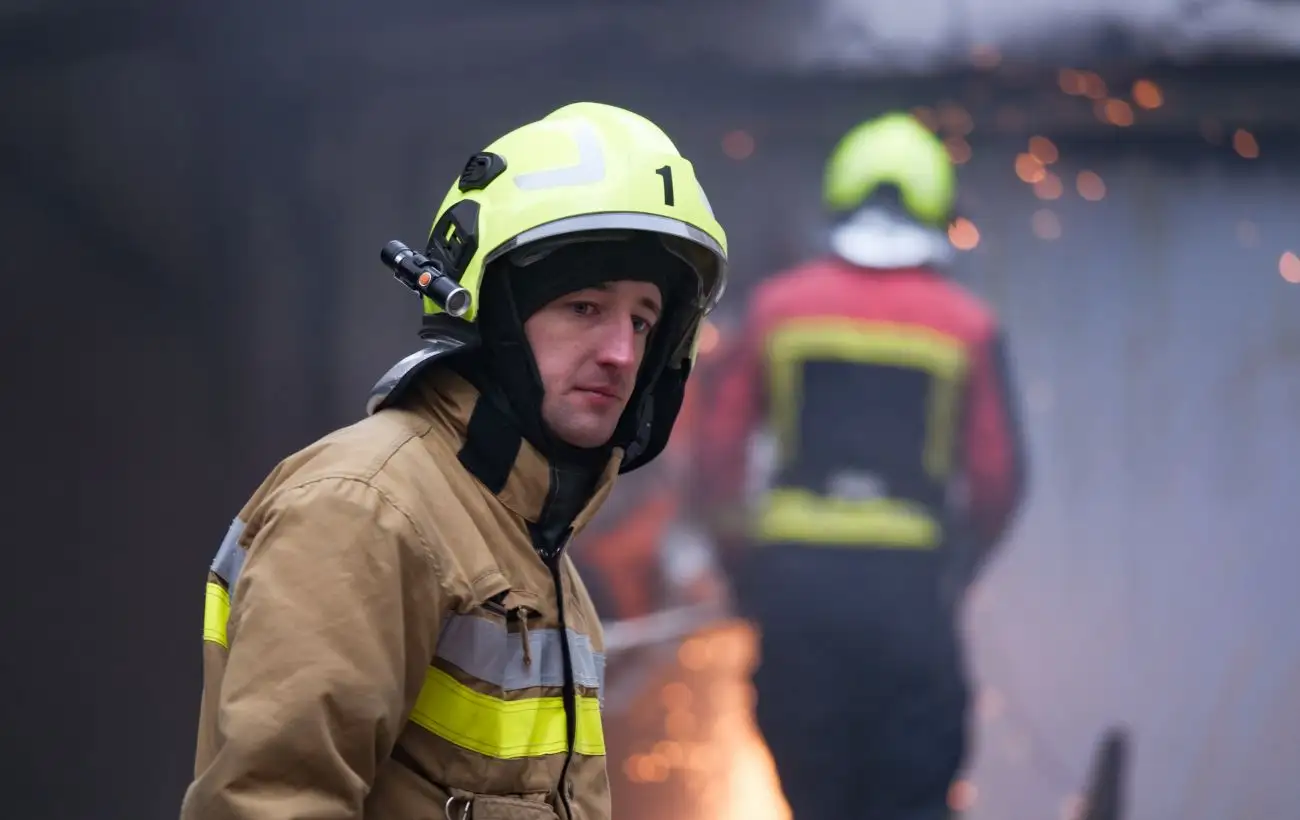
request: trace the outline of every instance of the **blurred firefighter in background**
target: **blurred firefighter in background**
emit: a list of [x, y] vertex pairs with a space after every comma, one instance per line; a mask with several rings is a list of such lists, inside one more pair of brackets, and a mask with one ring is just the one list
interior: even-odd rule
[[910, 115], [894, 113], [860, 124], [843, 137], [827, 161], [823, 196], [831, 217], [829, 255], [780, 273], [756, 287], [737, 345], [723, 370], [700, 435], [700, 487], [709, 520], [733, 575], [737, 605], [761, 630], [756, 713], [795, 820], [830, 817], [917, 820], [948, 817], [947, 793], [966, 753], [969, 693], [956, 621], [962, 595], [1008, 528], [1024, 492], [1024, 455], [1003, 331], [987, 306], [942, 274], [953, 253], [945, 232], [955, 213], [956, 173], [942, 142]]

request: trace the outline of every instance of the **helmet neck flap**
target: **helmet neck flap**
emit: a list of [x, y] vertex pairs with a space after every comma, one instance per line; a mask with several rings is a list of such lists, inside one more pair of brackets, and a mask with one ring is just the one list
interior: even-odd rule
[[944, 227], [951, 214], [946, 214], [942, 220], [930, 222], [922, 219], [907, 209], [897, 186], [890, 183], [880, 185], [852, 211], [830, 214], [829, 245], [835, 255], [857, 267], [882, 270], [924, 267], [943, 269], [951, 264], [954, 253]]

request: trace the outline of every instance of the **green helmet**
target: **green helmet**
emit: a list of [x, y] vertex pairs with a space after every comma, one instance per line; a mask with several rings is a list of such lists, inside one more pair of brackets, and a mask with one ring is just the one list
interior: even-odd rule
[[956, 192], [955, 171], [946, 148], [940, 139], [911, 114], [895, 112], [861, 123], [845, 134], [832, 151], [824, 171], [823, 198], [826, 206], [833, 214], [844, 214], [857, 210], [885, 188], [893, 187], [904, 210], [917, 221], [934, 227], [946, 227], [953, 210]]
[[633, 430], [622, 470], [634, 469], [655, 457], [667, 442], [696, 353], [704, 317], [716, 304], [726, 287], [727, 241], [692, 166], [660, 128], [642, 116], [614, 106], [583, 101], [562, 107], [544, 118], [509, 132], [472, 157], [439, 206], [425, 253], [463, 290], [470, 301], [450, 315], [424, 291], [424, 348], [399, 362], [375, 385], [366, 409], [372, 413], [395, 400], [424, 367], [449, 355], [481, 346], [479, 299], [488, 293], [482, 282], [495, 263], [507, 263], [527, 277], [530, 264], [564, 246], [583, 242], [652, 237], [694, 272], [693, 292], [673, 321], [663, 323], [668, 337], [656, 341], [658, 356], [654, 375], [630, 400], [621, 429]]

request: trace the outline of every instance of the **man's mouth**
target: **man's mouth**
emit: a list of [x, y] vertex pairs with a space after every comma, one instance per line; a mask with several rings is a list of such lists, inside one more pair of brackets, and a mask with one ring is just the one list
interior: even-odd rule
[[611, 388], [595, 387], [578, 387], [577, 390], [581, 392], [595, 395], [614, 400], [621, 400], [622, 396], [618, 392]]

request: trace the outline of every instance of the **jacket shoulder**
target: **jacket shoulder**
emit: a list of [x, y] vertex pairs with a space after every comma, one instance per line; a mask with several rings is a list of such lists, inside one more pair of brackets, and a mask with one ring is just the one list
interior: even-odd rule
[[949, 309], [967, 329], [972, 339], [982, 339], [992, 335], [1001, 326], [993, 305], [961, 283], [946, 278], [938, 281], [943, 288], [943, 298], [947, 303]]
[[406, 410], [393, 408], [386, 409], [330, 433], [288, 457], [279, 467], [291, 470], [294, 483], [329, 477], [352, 478], [372, 482], [381, 476], [395, 459], [400, 459], [404, 451], [415, 445], [430, 431], [431, 423], [417, 414]]
[[751, 305], [751, 313], [756, 316], [777, 316], [799, 311], [810, 303], [840, 305], [844, 296], [839, 292], [844, 285], [845, 270], [842, 265], [832, 258], [821, 257], [813, 259], [775, 272], [758, 283], [753, 290]]
[[[364, 508], [383, 518], [390, 530], [410, 538], [412, 544], [419, 544], [439, 568], [440, 577], [447, 568], [444, 553], [451, 550], [459, 563], [467, 563], [466, 555], [479, 542], [473, 535], [477, 530], [466, 503], [473, 489], [456, 476], [459, 469], [456, 450], [422, 413], [393, 406], [332, 432], [281, 461], [247, 501], [235, 522], [238, 545], [247, 548], [270, 516], [288, 504], [309, 515], [318, 506], [323, 517], [336, 513], [340, 505], [355, 513]], [[454, 579], [444, 578], [451, 591]]]
[[447, 481], [442, 469], [442, 453], [430, 445], [432, 422], [415, 412], [395, 407], [385, 409], [326, 435], [285, 458], [271, 471], [240, 513], [240, 519], [248, 521], [274, 496], [295, 488], [349, 481], [368, 484], [402, 509], [412, 493], [419, 492], [420, 487]]
[[826, 258], [814, 258], [814, 259], [781, 269], [767, 276], [754, 287], [755, 299], [772, 298], [791, 290], [799, 290], [806, 287], [806, 280], [838, 272], [833, 260]]

